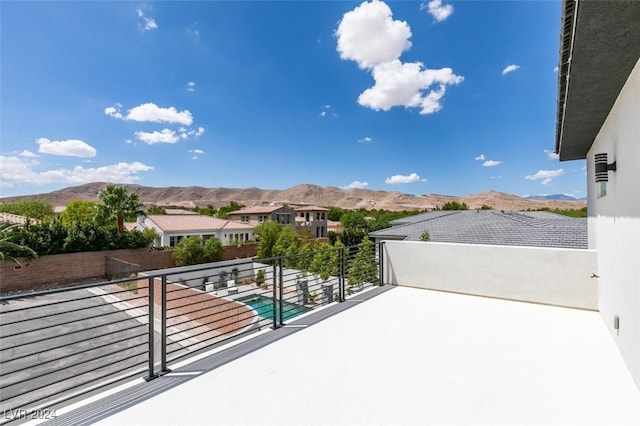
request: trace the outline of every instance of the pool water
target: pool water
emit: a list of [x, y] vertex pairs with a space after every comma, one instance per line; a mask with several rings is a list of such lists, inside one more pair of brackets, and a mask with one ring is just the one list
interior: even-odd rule
[[[273, 319], [273, 311], [272, 298], [261, 296], [250, 296], [237, 300], [248, 305], [255, 309], [259, 316], [266, 319]], [[311, 310], [302, 306], [287, 302], [282, 302], [283, 314], [283, 320], [288, 320]], [[277, 307], [280, 305], [277, 302]]]

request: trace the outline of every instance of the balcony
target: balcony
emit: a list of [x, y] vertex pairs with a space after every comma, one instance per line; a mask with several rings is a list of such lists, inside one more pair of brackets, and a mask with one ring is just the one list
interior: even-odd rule
[[[106, 297], [107, 288], [75, 289], [74, 298], [89, 290], [110, 306], [89, 309], [92, 317], [110, 318], [106, 308], [117, 308], [116, 318], [140, 324], [141, 336], [111, 339], [111, 344], [147, 349], [125, 360], [120, 348], [102, 357], [123, 371], [90, 378], [72, 397], [65, 380], [86, 369], [83, 359], [69, 360], [63, 382], [45, 385], [55, 373], [37, 360], [18, 372], [14, 360], [18, 347], [6, 357], [8, 315], [21, 315], [20, 334], [37, 317], [15, 309], [23, 300], [3, 297], [0, 315], [2, 322], [2, 401], [6, 422], [20, 423], [5, 414], [33, 408], [32, 415], [57, 414], [50, 423], [159, 424], [417, 424], [434, 423], [457, 424], [577, 424], [640, 424], [640, 393], [597, 310], [596, 253], [591, 251], [428, 243], [387, 242], [377, 250], [378, 272], [382, 282], [349, 282], [347, 276], [356, 252], [342, 250], [339, 274], [318, 282], [307, 279], [306, 292], [295, 269], [287, 268], [283, 258], [271, 263], [237, 263], [239, 295], [211, 296], [192, 285], [219, 266], [180, 269], [137, 278], [137, 295], [123, 303], [124, 281]], [[236, 301], [250, 291], [275, 296], [271, 318], [261, 317]], [[53, 319], [69, 297], [50, 292], [29, 298], [30, 306], [47, 306], [47, 322], [65, 322]], [[242, 277], [262, 268], [269, 272], [262, 287], [243, 284]], [[309, 307], [308, 312], [287, 319], [279, 301]], [[331, 282], [337, 302], [325, 296], [322, 285]], [[15, 400], [16, 386], [25, 389], [22, 402]], [[33, 395], [33, 388], [48, 389], [54, 391]], [[58, 343], [39, 350], [39, 358]], [[320, 295], [309, 300], [310, 290]], [[101, 334], [82, 329], [79, 333]]]

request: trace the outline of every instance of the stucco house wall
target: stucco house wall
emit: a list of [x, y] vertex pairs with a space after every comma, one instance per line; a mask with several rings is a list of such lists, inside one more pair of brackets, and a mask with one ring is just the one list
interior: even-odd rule
[[[589, 216], [588, 221], [590, 247], [598, 250], [599, 290], [599, 305], [601, 314], [618, 345], [637, 383], [640, 387], [640, 159], [640, 59], [632, 71], [587, 155], [587, 167]], [[599, 153], [608, 153], [608, 163], [617, 162], [617, 171], [608, 171], [607, 195], [599, 196], [600, 184], [595, 182], [594, 156]], [[619, 330], [614, 329], [614, 319], [617, 315], [619, 319]]]

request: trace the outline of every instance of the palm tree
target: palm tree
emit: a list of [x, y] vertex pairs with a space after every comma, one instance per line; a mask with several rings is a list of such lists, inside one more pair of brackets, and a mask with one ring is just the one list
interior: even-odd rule
[[121, 234], [124, 230], [124, 219], [126, 215], [135, 213], [141, 206], [137, 194], [127, 194], [126, 188], [112, 185], [108, 185], [98, 192], [98, 197], [103, 203], [99, 211], [99, 218], [105, 221], [111, 217], [116, 217], [117, 232]]
[[34, 259], [38, 257], [37, 253], [29, 247], [11, 241], [19, 237], [20, 233], [15, 231], [20, 225], [7, 223], [0, 223], [0, 261], [11, 261], [17, 263], [18, 265], [22, 265], [15, 257], [23, 257], [29, 259]]

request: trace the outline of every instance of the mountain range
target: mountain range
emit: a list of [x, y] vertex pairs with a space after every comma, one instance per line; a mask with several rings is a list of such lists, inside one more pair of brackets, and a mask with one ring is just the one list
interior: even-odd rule
[[[587, 206], [586, 200], [548, 199], [525, 198], [495, 191], [484, 192], [460, 197], [436, 194], [414, 195], [398, 192], [361, 189], [342, 189], [337, 187], [302, 184], [283, 190], [252, 188], [210, 188], [193, 186], [187, 187], [150, 187], [133, 184], [122, 184], [129, 193], [137, 194], [141, 202], [146, 206], [177, 206], [189, 208], [210, 206], [219, 207], [234, 201], [247, 205], [287, 204], [293, 206], [311, 205], [324, 206], [334, 206], [346, 209], [385, 209], [390, 211], [431, 209], [452, 201], [467, 204], [471, 209], [480, 208], [485, 205], [501, 210], [517, 211], [544, 207], [566, 209], [578, 209]], [[1, 198], [0, 202], [5, 203], [36, 199], [46, 201], [55, 206], [64, 206], [70, 202], [78, 200], [98, 201], [97, 194], [108, 183], [96, 182], [36, 195], [17, 196]]]

